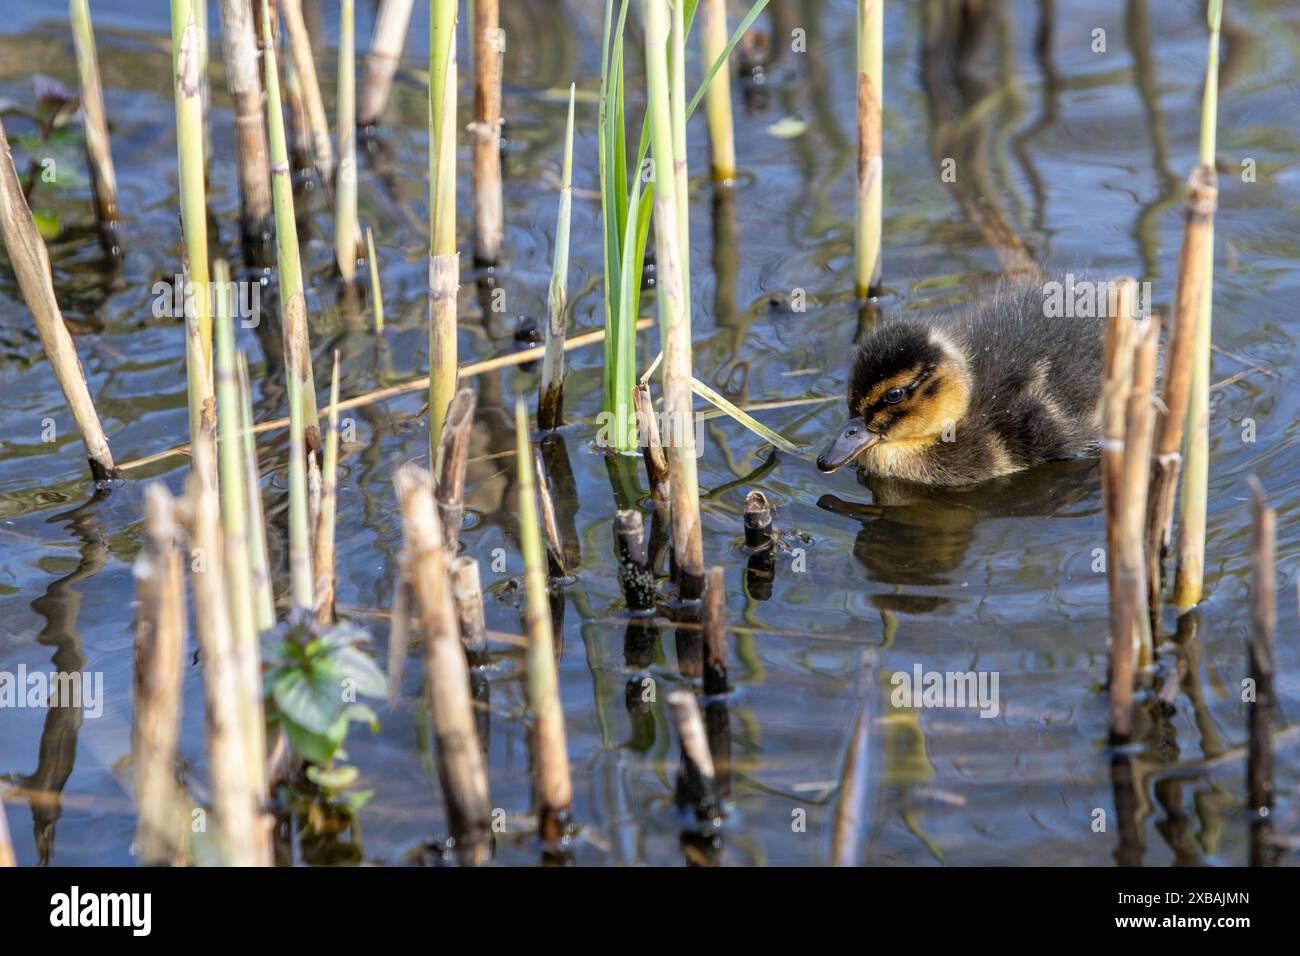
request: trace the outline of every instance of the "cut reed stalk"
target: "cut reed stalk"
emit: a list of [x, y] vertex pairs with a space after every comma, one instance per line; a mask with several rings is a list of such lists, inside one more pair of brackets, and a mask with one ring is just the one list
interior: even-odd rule
[[698, 9], [701, 22], [701, 47], [703, 64], [711, 64], [723, 58], [724, 64], [709, 84], [704, 98], [711, 150], [712, 175], [715, 182], [728, 183], [735, 178], [735, 151], [730, 86], [730, 72], [725, 63], [728, 37], [726, 19], [726, 0], [701, 0]]
[[[1255, 694], [1249, 705], [1249, 736], [1247, 766], [1248, 805], [1252, 827], [1267, 823], [1273, 803], [1274, 790], [1272, 717], [1275, 704], [1274, 680], [1275, 674], [1276, 580], [1275, 558], [1276, 514], [1268, 505], [1262, 485], [1253, 475], [1250, 479], [1254, 536], [1252, 555], [1253, 590], [1251, 615], [1252, 626], [1249, 648], [1250, 676], [1254, 683]], [[1265, 864], [1263, 841], [1252, 841], [1252, 865]]]
[[[1204, 557], [1208, 492], [1209, 450], [1208, 432], [1212, 334], [1213, 262], [1213, 225], [1211, 221], [1199, 266], [1202, 276], [1186, 429], [1181, 493], [1182, 511], [1178, 540], [1178, 558], [1174, 590], [1174, 602], [1180, 613], [1198, 603], [1203, 595]], [[1215, 167], [1220, 30], [1223, 0], [1209, 0], [1207, 14], [1209, 30], [1208, 54], [1202, 105], [1200, 145], [1200, 165]]]
[[693, 810], [698, 821], [715, 827], [720, 821], [721, 809], [717, 791], [715, 770], [702, 717], [694, 694], [687, 690], [678, 690], [668, 694], [667, 703], [681, 743], [681, 761], [677, 775], [674, 802], [680, 808]]
[[520, 541], [525, 570], [528, 700], [534, 723], [533, 730], [539, 834], [544, 845], [552, 845], [562, 840], [572, 802], [572, 788], [566, 742], [563, 711], [559, 695], [550, 606], [544, 569], [531, 457], [529, 425], [525, 407], [521, 401], [516, 403], [516, 463]]
[[319, 426], [311, 351], [307, 323], [305, 297], [294, 205], [293, 188], [285, 135], [277, 64], [267, 3], [263, 8], [264, 65], [275, 223], [283, 342], [291, 418], [300, 417], [305, 446], [314, 452], [319, 448]]
[[262, 114], [262, 84], [257, 65], [258, 49], [252, 7], [248, 0], [220, 0], [221, 30], [227, 85], [232, 105], [241, 202], [240, 213], [241, 240], [246, 260], [250, 265], [261, 267], [269, 263], [273, 229], [273, 219], [270, 174], [270, 158], [266, 126]]
[[[654, 219], [660, 325], [664, 356], [663, 383], [665, 415], [672, 428], [668, 449], [674, 554], [680, 595], [689, 601], [698, 598], [703, 586], [703, 553], [700, 521], [691, 386], [691, 326], [685, 269], [687, 264], [679, 216], [685, 205], [677, 190], [685, 172], [684, 144], [678, 149], [677, 133], [684, 137], [684, 116], [675, 116], [668, 83], [668, 63], [664, 53], [668, 38], [668, 13], [665, 0], [645, 0], [645, 49], [652, 156], [657, 170], [675, 169], [679, 175], [656, 175], [654, 198]], [[673, 43], [680, 61], [680, 37]]]
[[502, 74], [503, 34], [499, 27], [498, 0], [474, 0], [472, 5], [474, 45], [475, 116], [471, 129], [473, 136], [472, 172], [472, 211], [474, 226], [474, 259], [478, 264], [493, 265], [499, 256], [503, 232], [503, 202], [500, 147], [502, 120]]
[[138, 810], [136, 841], [140, 862], [146, 866], [179, 865], [185, 862], [190, 815], [183, 806], [176, 780], [176, 750], [180, 727], [185, 627], [184, 586], [173, 498], [163, 483], [150, 483], [145, 490], [145, 545], [135, 563], [134, 572], [139, 607], [136, 624], [132, 740], [135, 797]]
[[242, 412], [236, 369], [230, 274], [225, 260], [215, 261], [213, 299], [215, 307], [216, 372], [221, 510], [223, 539], [224, 581], [234, 657], [238, 672], [240, 694], [239, 707], [254, 792], [262, 794], [266, 785], [260, 774], [265, 764], [265, 752], [261, 665], [249, 544], [245, 452], [241, 427]]
[[1174, 324], [1169, 337], [1161, 397], [1163, 408], [1154, 452], [1146, 545], [1147, 553], [1149, 602], [1155, 618], [1160, 604], [1162, 561], [1169, 549], [1177, 485], [1181, 470], [1184, 433], [1189, 401], [1199, 313], [1206, 273], [1202, 269], [1206, 246], [1212, 242], [1212, 223], [1217, 201], [1217, 179], [1212, 167], [1197, 165], [1188, 179], [1185, 218], [1174, 307]]
[[278, 0], [284, 19], [288, 44], [310, 128], [313, 163], [319, 175], [323, 187], [328, 190], [334, 185], [335, 161], [329, 128], [314, 61], [310, 38], [303, 15], [301, 0]]
[[266, 864], [269, 844], [259, 822], [258, 793], [251, 784], [251, 776], [263, 768], [252, 769], [244, 727], [240, 673], [228, 613], [223, 575], [223, 547], [217, 488], [208, 478], [213, 468], [206, 441], [195, 445], [195, 462], [187, 482], [190, 518], [190, 543], [197, 556], [191, 564], [199, 649], [202, 654], [211, 786], [219, 853], [223, 866], [250, 866]]
[[240, 396], [240, 429], [244, 463], [249, 537], [249, 573], [253, 588], [255, 617], [257, 630], [263, 632], [272, 628], [275, 622], [274, 602], [270, 576], [264, 513], [261, 490], [261, 475], [257, 457], [254, 433], [251, 393], [246, 357], [242, 352], [237, 352], [237, 371]]
[[7, 821], [7, 815], [4, 804], [4, 791], [0, 789], [0, 868], [12, 868], [18, 866]]
[[724, 569], [720, 566], [713, 566], [708, 571], [703, 601], [704, 669], [703, 682], [704, 692], [710, 696], [725, 693], [727, 689], [727, 637]]
[[381, 0], [367, 59], [365, 74], [361, 90], [358, 117], [359, 126], [364, 129], [378, 124], [390, 93], [393, 78], [400, 62], [413, 5], [413, 0]]
[[448, 810], [449, 823], [461, 863], [476, 866], [487, 863], [491, 817], [487, 777], [477, 739], [465, 655], [460, 641], [458, 624], [448, 584], [447, 553], [433, 499], [430, 475], [410, 463], [398, 471], [395, 482], [402, 510], [405, 548], [411, 562], [412, 584], [418, 605], [425, 644], [429, 705], [437, 744], [439, 771]]
[[25, 302], [31, 314], [45, 352], [70, 408], [86, 449], [92, 475], [97, 481], [115, 477], [117, 473], [109, 445], [89, 392], [82, 367], [55, 297], [48, 253], [27, 203], [13, 161], [4, 127], [0, 121], [0, 232]]
[[430, 55], [430, 163], [429, 334], [430, 377], [429, 389], [430, 461], [435, 460], [450, 403], [457, 387], [457, 306], [459, 286], [459, 260], [456, 247], [456, 105], [457, 69], [456, 38], [457, 0], [431, 0]]
[[[1159, 318], [1147, 317], [1136, 326], [1133, 380], [1128, 403], [1125, 445], [1124, 484], [1121, 491], [1118, 572], [1125, 595], [1124, 603], [1130, 614], [1138, 651], [1138, 664], [1146, 672], [1154, 665], [1154, 646], [1150, 616], [1148, 612], [1144, 539], [1151, 457], [1156, 409], [1156, 378], [1159, 350]], [[1132, 310], [1132, 296], [1136, 294], [1136, 284], [1130, 280], [1120, 287], [1128, 289], [1129, 300], [1126, 304], [1121, 290], [1121, 309]]]
[[199, 334], [199, 354], [203, 362], [189, 372], [191, 411], [191, 441], [195, 439], [199, 425], [197, 418], [202, 398], [212, 393], [212, 342], [205, 186], [204, 129], [201, 64], [201, 35], [194, 18], [194, 7], [191, 0], [172, 0], [173, 71], [181, 212], [188, 285], [184, 298], [187, 314], [193, 307]]
[[473, 426], [476, 401], [473, 391], [465, 387], [457, 393], [450, 406], [437, 457], [438, 467], [437, 498], [440, 520], [450, 556], [454, 556], [459, 548], [459, 539], [463, 516], [463, 505], [469, 446]]
[[339, 352], [335, 350], [330, 394], [331, 398], [322, 475], [322, 488], [319, 512], [316, 518], [312, 567], [315, 576], [314, 609], [318, 622], [324, 626], [334, 621], [335, 566], [336, 562], [335, 534], [337, 491], [337, 469], [339, 445], [338, 410], [339, 372]]
[[769, 503], [763, 491], [754, 490], [747, 494], [744, 509], [744, 525], [746, 545], [751, 548], [760, 548], [772, 543], [773, 527]]
[[669, 477], [667, 459], [663, 449], [657, 420], [651, 399], [648, 385], [643, 383], [637, 385], [633, 393], [633, 400], [639, 438], [643, 453], [651, 496], [655, 501], [667, 503], [670, 499], [671, 484]]
[[857, 183], [857, 214], [855, 224], [855, 292], [860, 301], [879, 293], [881, 282], [883, 151], [883, 0], [857, 0], [857, 106], [858, 152], [856, 169]]
[[368, 226], [366, 231], [367, 241], [367, 256], [372, 292], [375, 335], [382, 338], [384, 330], [384, 309], [379, 270], [373, 239], [373, 232]]
[[92, 24], [87, 0], [70, 0], [70, 12], [79, 79], [81, 108], [90, 179], [101, 240], [112, 254], [120, 254], [116, 242], [116, 230], [118, 219], [116, 184]]
[[451, 585], [459, 626], [459, 632], [469, 663], [473, 665], [484, 663], [486, 659], [486, 627], [478, 561], [464, 556], [451, 559]]
[[615, 514], [614, 529], [620, 581], [629, 611], [640, 612], [654, 608], [655, 580], [650, 561], [642, 513], [637, 509], [620, 509]]
[[548, 573], [551, 578], [562, 578], [566, 573], [565, 561], [552, 494], [540, 450], [534, 452], [535, 473], [537, 481], [545, 546], [548, 562]]
[[336, 104], [339, 154], [335, 190], [335, 255], [344, 282], [351, 283], [354, 279], [360, 243], [357, 215], [356, 129], [355, 110], [355, 49], [354, 0], [341, 0]]
[[548, 293], [548, 320], [545, 339], [545, 353], [538, 397], [538, 427], [542, 430], [552, 430], [561, 426], [563, 418], [563, 386], [565, 375], [565, 341], [567, 330], [568, 269], [572, 196], [572, 163], [574, 124], [575, 85], [571, 83], [566, 128], [565, 141], [552, 273]]
[[1128, 403], [1133, 381], [1133, 325], [1131, 316], [1119, 307], [1109, 316], [1105, 335], [1102, 404], [1103, 408], [1102, 481], [1107, 548], [1108, 589], [1110, 604], [1110, 655], [1109, 660], [1110, 720], [1113, 738], [1127, 739], [1131, 731], [1135, 654], [1132, 628], [1127, 625], [1126, 611], [1121, 605], [1118, 578], [1118, 554], [1120, 546]]

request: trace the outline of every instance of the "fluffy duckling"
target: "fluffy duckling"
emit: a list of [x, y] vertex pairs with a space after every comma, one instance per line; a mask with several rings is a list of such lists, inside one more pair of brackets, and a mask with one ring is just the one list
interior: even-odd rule
[[1105, 318], [1047, 317], [1042, 284], [1007, 284], [955, 314], [930, 318], [905, 318], [887, 321], [871, 331], [861, 343], [848, 386], [849, 419], [818, 459], [818, 468], [827, 473], [855, 460], [870, 474], [934, 485], [965, 485], [1016, 472], [1045, 461], [1094, 454], [1099, 446], [1102, 345]]

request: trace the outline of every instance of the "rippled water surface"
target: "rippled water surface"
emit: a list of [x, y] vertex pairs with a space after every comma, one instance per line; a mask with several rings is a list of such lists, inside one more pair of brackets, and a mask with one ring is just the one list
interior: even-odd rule
[[[728, 864], [826, 864], [862, 685], [864, 651], [873, 650], [862, 859], [873, 864], [1245, 863], [1248, 848], [1243, 786], [1249, 529], [1247, 475], [1258, 474], [1279, 514], [1278, 831], [1300, 833], [1300, 750], [1290, 728], [1300, 708], [1295, 578], [1300, 481], [1296, 365], [1300, 279], [1299, 7], [1256, 0], [1232, 0], [1225, 23], [1220, 111], [1212, 454], [1207, 601], [1161, 654], [1182, 676], [1171, 706], [1144, 720], [1145, 740], [1129, 776], [1115, 771], [1106, 748], [1106, 586], [1093, 555], [1104, 543], [1095, 463], [1063, 463], [959, 493], [893, 495], [816, 471], [811, 456], [775, 452], [726, 418], [706, 422], [700, 466], [706, 562], [725, 566], [733, 691], [714, 716], [731, 735], [730, 812], [715, 859]], [[962, 29], [940, 2], [889, 2], [886, 16], [884, 309], [947, 307], [982, 293], [1010, 255], [1030, 254], [1057, 271], [1147, 278], [1158, 312], [1171, 307], [1185, 178], [1196, 158], [1206, 30], [1198, 2], [1086, 4], [997, 0]], [[134, 559], [140, 547], [144, 477], [181, 491], [185, 459], [164, 459], [93, 498], [79, 440], [4, 257], [0, 278], [0, 671], [79, 669], [104, 675], [103, 715], [24, 708], [0, 710], [0, 772], [18, 787], [5, 801], [20, 864], [129, 864], [135, 819], [129, 787]], [[763, 85], [734, 88], [741, 181], [729, 199], [709, 184], [704, 118], [691, 122], [693, 291], [696, 374], [741, 402], [793, 402], [755, 414], [800, 445], [815, 446], [840, 422], [846, 367], [860, 321], [852, 299], [854, 3], [777, 0], [758, 24], [773, 37]], [[139, 459], [187, 440], [181, 326], [153, 314], [154, 284], [181, 269], [168, 25], [161, 5], [98, 0], [94, 10], [123, 218], [124, 266], [108, 269], [97, 245], [76, 124], [50, 142], [61, 182], [37, 185], [32, 202], [60, 223], [50, 245], [56, 289], [117, 459]], [[694, 632], [662, 626], [629, 634], [613, 566], [611, 470], [593, 443], [603, 357], [599, 347], [574, 351], [566, 396], [572, 421], [546, 453], [553, 472], [567, 459], [573, 484], [559, 483], [561, 524], [582, 559], [564, 585], [561, 683], [580, 832], [573, 853], [583, 864], [690, 861], [671, 802], [678, 750], [662, 701]], [[461, 360], [516, 350], [515, 326], [545, 316], [567, 84], [579, 86], [571, 286], [579, 330], [602, 324], [595, 125], [602, 5], [591, 0], [505, 3], [506, 233], [500, 313], [468, 264], [468, 180], [462, 182]], [[417, 74], [400, 78], [378, 143], [360, 161], [360, 212], [378, 240], [389, 327], [378, 351], [366, 309], [342, 306], [331, 271], [331, 213], [315, 194], [303, 224], [318, 382], [339, 348], [346, 396], [425, 371], [426, 105]], [[492, 803], [522, 822], [531, 806], [520, 629], [522, 624], [512, 462], [514, 396], [536, 394], [537, 366], [480, 375], [463, 546], [482, 562], [492, 643], [489, 767]], [[400, 528], [391, 480], [398, 465], [426, 455], [419, 393], [356, 410], [339, 488], [339, 611], [371, 629], [383, 656]], [[447, 830], [414, 665], [396, 711], [381, 711], [382, 731], [354, 730], [348, 749], [374, 796], [360, 814], [361, 859], [400, 864]], [[63, 6], [0, 0], [0, 96], [20, 167], [36, 73], [77, 85]], [[924, 669], [997, 673], [1001, 711], [892, 709], [889, 674]], [[239, 258], [231, 118], [214, 39], [210, 205], [223, 255]], [[773, 500], [781, 542], [770, 592], [747, 577], [740, 518], [745, 492], [758, 487]], [[252, 361], [259, 419], [283, 414], [276, 329], [239, 332]], [[199, 661], [187, 657], [181, 775], [200, 796], [206, 792]], [[337, 3], [307, 3], [331, 116]], [[273, 528], [283, 529], [284, 437], [270, 434], [260, 445]], [[498, 862], [534, 863], [539, 850], [524, 821], [498, 838]], [[427, 13], [417, 4], [405, 65], [418, 70], [427, 50]], [[369, 37], [375, 6], [359, 4], [357, 36]], [[472, 100], [462, 36], [461, 115]], [[659, 348], [654, 330], [641, 333], [642, 364]], [[646, 670], [660, 690], [654, 703], [639, 697]], [[956, 183], [940, 181], [943, 160], [955, 159]]]

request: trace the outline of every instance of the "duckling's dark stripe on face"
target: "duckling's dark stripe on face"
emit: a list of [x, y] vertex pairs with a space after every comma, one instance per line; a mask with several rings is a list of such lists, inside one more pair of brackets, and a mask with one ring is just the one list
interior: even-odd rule
[[[909, 397], [932, 376], [936, 367], [936, 363], [930, 362], [913, 370], [911, 380], [897, 376], [877, 384], [864, 402], [860, 413], [871, 429], [883, 433], [906, 413], [903, 409], [885, 401], [883, 396], [893, 387], [902, 387]], [[873, 424], [873, 417], [886, 408], [891, 410], [887, 418]], [[928, 396], [934, 394], [940, 384], [936, 379], [923, 393]]]

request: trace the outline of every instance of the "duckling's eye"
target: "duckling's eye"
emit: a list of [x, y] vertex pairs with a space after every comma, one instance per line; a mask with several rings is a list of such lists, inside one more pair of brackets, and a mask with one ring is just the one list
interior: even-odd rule
[[895, 387], [890, 389], [884, 394], [883, 399], [887, 404], [896, 404], [902, 401], [906, 394], [906, 389], [899, 387]]

